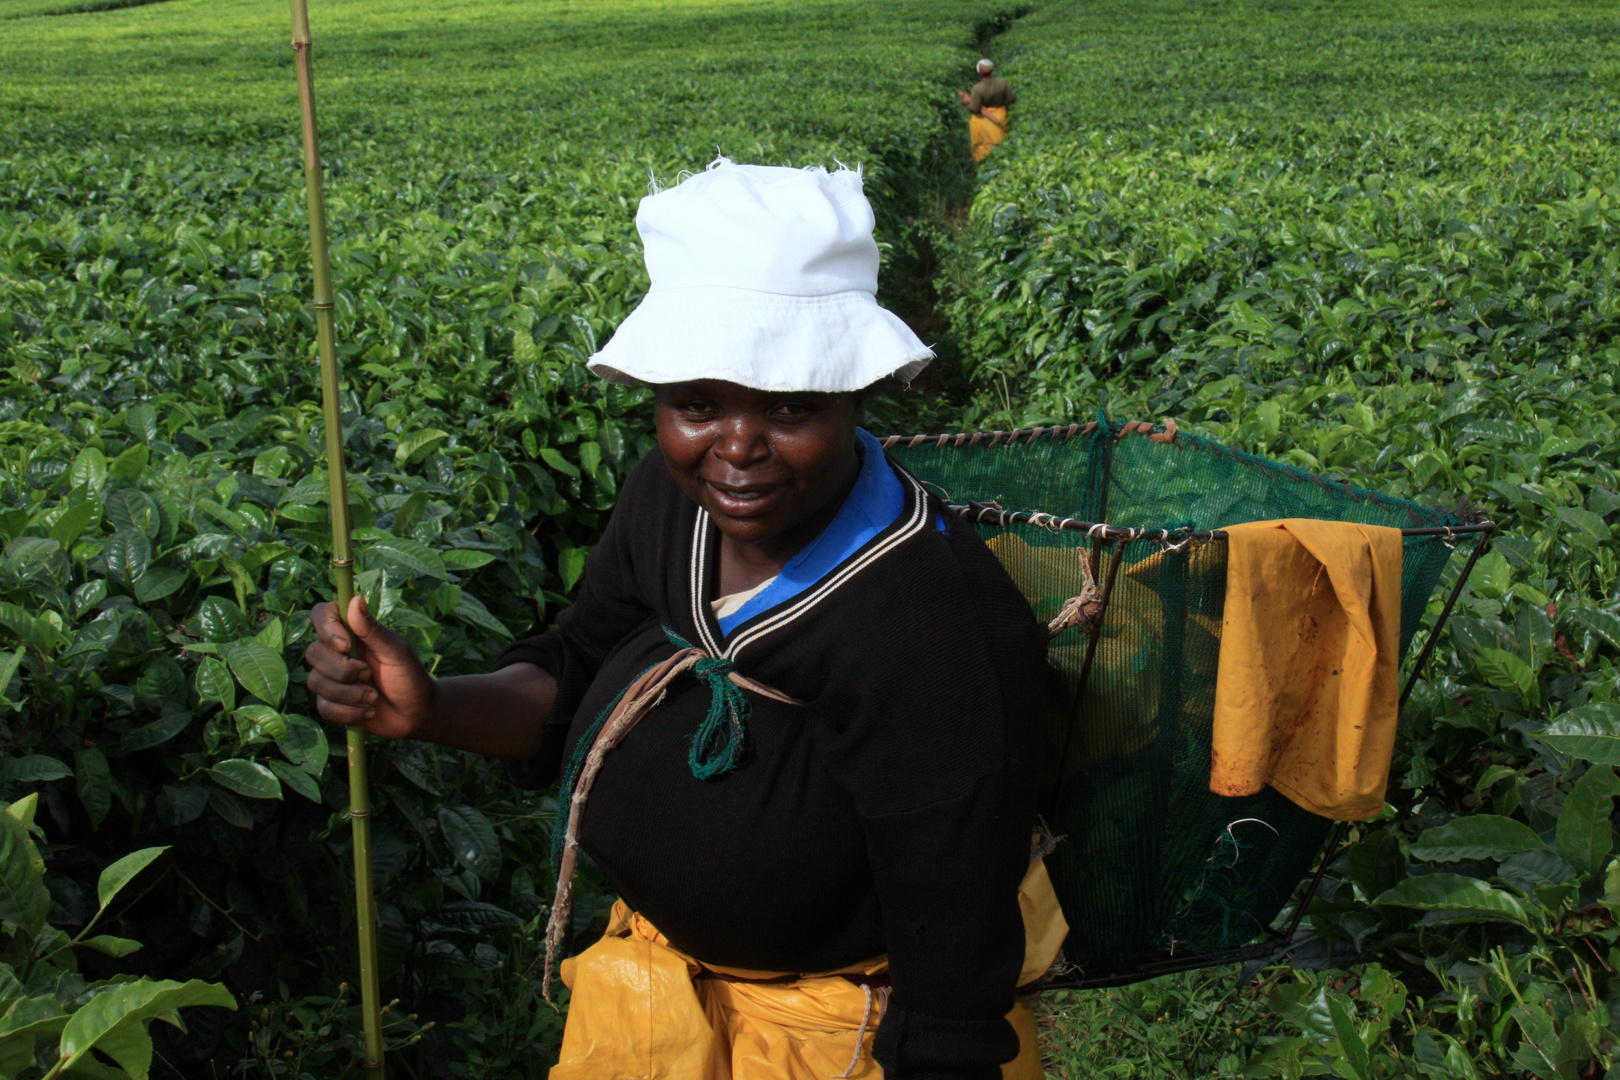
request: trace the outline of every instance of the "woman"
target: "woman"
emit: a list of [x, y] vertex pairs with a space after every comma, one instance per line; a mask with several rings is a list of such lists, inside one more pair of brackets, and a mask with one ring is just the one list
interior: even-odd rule
[[[642, 201], [637, 219], [653, 287], [590, 367], [607, 378], [655, 385], [658, 447], [631, 472], [605, 533], [590, 555], [578, 600], [548, 632], [510, 647], [490, 674], [431, 680], [402, 638], [373, 623], [358, 599], [349, 614], [364, 660], [343, 656], [350, 640], [329, 604], [316, 608], [309, 683], [324, 717], [389, 737], [421, 738], [508, 759], [514, 780], [537, 787], [565, 777], [558, 835], [577, 838], [621, 896], [604, 939], [561, 967], [573, 992], [557, 1080], [873, 1077], [909, 1078], [979, 1078], [1040, 1076], [1031, 1018], [1014, 991], [1045, 973], [1065, 932], [1038, 862], [1029, 875], [1045, 634], [990, 551], [859, 429], [864, 389], [884, 376], [912, 377], [932, 353], [874, 299], [878, 253], [858, 173], [732, 165], [726, 161]], [[565, 912], [573, 838], [564, 849], [556, 917]]]
[[969, 124], [973, 158], [979, 164], [1004, 137], [1009, 127], [1009, 107], [1018, 100], [1016, 93], [1005, 79], [996, 76], [994, 62], [987, 57], [977, 61], [976, 69], [980, 78], [970, 92], [958, 91], [961, 102], [970, 112]]

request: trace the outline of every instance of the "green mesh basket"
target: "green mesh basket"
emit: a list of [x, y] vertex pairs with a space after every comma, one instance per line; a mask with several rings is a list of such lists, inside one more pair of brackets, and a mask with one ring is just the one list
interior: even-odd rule
[[1447, 514], [1336, 482], [1161, 427], [1130, 432], [1103, 421], [1021, 431], [887, 438], [889, 454], [976, 525], [1043, 621], [1053, 621], [1084, 594], [1093, 620], [1058, 631], [1051, 641], [1049, 749], [1041, 796], [1042, 814], [1060, 843], [1046, 861], [1072, 930], [1064, 951], [1085, 985], [1115, 983], [1251, 955], [1315, 862], [1333, 823], [1305, 811], [1268, 787], [1252, 797], [1223, 797], [1209, 791], [1214, 695], [1225, 587], [1226, 525], [1283, 518], [1315, 518], [1405, 529], [1400, 643], [1403, 657], [1454, 548], [1477, 543], [1489, 525], [1465, 525]]

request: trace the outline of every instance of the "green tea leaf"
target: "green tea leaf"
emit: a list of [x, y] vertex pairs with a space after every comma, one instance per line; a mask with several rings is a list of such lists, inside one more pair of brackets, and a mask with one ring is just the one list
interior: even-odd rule
[[400, 440], [395, 455], [395, 466], [402, 469], [408, 465], [420, 462], [430, 455], [444, 442], [450, 437], [448, 433], [437, 429], [429, 428], [416, 431]]
[[283, 761], [271, 759], [267, 764], [279, 779], [308, 800], [318, 804], [322, 802], [320, 787], [312, 775]]
[[151, 567], [134, 584], [134, 593], [137, 599], [144, 604], [150, 604], [167, 597], [178, 591], [186, 583], [187, 577], [185, 571], [172, 567]]
[[329, 756], [329, 745], [326, 734], [320, 725], [308, 717], [296, 714], [287, 714], [285, 718], [287, 729], [278, 744], [286, 757], [312, 776], [319, 777], [325, 769]]
[[165, 715], [159, 720], [125, 732], [120, 740], [120, 749], [126, 753], [133, 753], [163, 744], [185, 730], [194, 718], [190, 711], [176, 711]]
[[[143, 1023], [125, 1023], [114, 1028], [97, 1041], [95, 1048], [98, 1052], [111, 1057], [132, 1080], [148, 1080], [154, 1049], [151, 1037]], [[85, 1062], [81, 1061], [73, 1076], [83, 1069]]]
[[228, 599], [211, 595], [203, 600], [197, 615], [197, 622], [203, 638], [208, 641], [218, 643], [233, 642], [249, 635], [248, 625], [240, 607]]
[[1597, 873], [1612, 847], [1613, 835], [1611, 823], [1614, 796], [1620, 795], [1620, 781], [1610, 765], [1594, 765], [1580, 778], [1564, 801], [1556, 826], [1555, 851], [1581, 873]]
[[245, 805], [231, 792], [219, 787], [215, 787], [208, 790], [208, 806], [229, 824], [242, 829], [251, 829], [254, 825], [253, 817]]
[[60, 545], [63, 550], [71, 550], [74, 543], [83, 532], [99, 515], [98, 507], [88, 500], [71, 505], [56, 521], [50, 528], [50, 538]]
[[1514, 693], [1526, 704], [1533, 704], [1539, 700], [1539, 686], [1535, 671], [1519, 656], [1498, 648], [1482, 648], [1474, 653], [1473, 660], [1480, 673], [1496, 688]]
[[7, 1039], [26, 1034], [41, 1035], [54, 1034], [66, 1026], [69, 1015], [53, 997], [47, 996], [23, 997], [0, 1017], [0, 1039]]
[[456, 570], [466, 570], [477, 569], [495, 561], [495, 554], [485, 551], [462, 549], [453, 549], [439, 553], [443, 562], [448, 568]]
[[1355, 1021], [1355, 1007], [1345, 995], [1331, 990], [1323, 990], [1323, 996], [1344, 1061], [1356, 1080], [1370, 1080], [1372, 1074], [1368, 1048], [1362, 1039]]
[[[224, 987], [195, 980], [182, 983], [169, 980], [141, 980], [112, 987], [94, 996], [72, 1015], [61, 1034], [60, 1053], [69, 1069], [122, 1025], [143, 1025], [149, 1020], [183, 1007], [209, 1005], [233, 1010], [237, 1007], [234, 998]], [[127, 1048], [127, 1041], [111, 1044]]]
[[1448, 862], [1479, 859], [1501, 859], [1511, 855], [1545, 848], [1544, 843], [1528, 826], [1514, 819], [1492, 814], [1475, 814], [1454, 819], [1442, 825], [1425, 830], [1409, 850], [1412, 857], [1432, 862]]
[[1433, 911], [1471, 912], [1508, 920], [1523, 925], [1529, 925], [1526, 909], [1517, 898], [1479, 879], [1451, 873], [1435, 873], [1416, 877], [1409, 877], [1374, 899], [1372, 903], [1379, 906], [1394, 906]]
[[235, 683], [225, 663], [212, 657], [204, 657], [198, 664], [194, 682], [199, 697], [203, 702], [212, 701], [219, 702], [228, 713], [235, 710]]
[[234, 716], [238, 725], [239, 736], [246, 742], [252, 739], [280, 739], [286, 732], [286, 722], [279, 712], [267, 706], [255, 704], [247, 704], [236, 710]]
[[588, 554], [585, 549], [578, 547], [569, 547], [560, 552], [558, 571], [562, 579], [564, 589], [572, 589], [584, 572]]
[[[10, 804], [4, 808], [5, 812], [15, 820], [27, 827], [32, 825], [37, 809], [39, 796], [37, 792], [32, 792], [27, 796]], [[3, 969], [0, 969], [0, 982], [4, 981]]]
[[439, 554], [416, 540], [384, 533], [371, 543], [368, 550], [380, 554], [416, 574], [441, 580], [447, 579], [448, 572]]
[[1575, 609], [1571, 614], [1572, 620], [1594, 634], [1613, 648], [1620, 650], [1620, 616], [1600, 608], [1588, 606]]
[[152, 552], [150, 540], [143, 532], [121, 529], [109, 539], [103, 553], [109, 575], [122, 583], [133, 593], [135, 581], [145, 574], [150, 563]]
[[150, 460], [150, 448], [145, 445], [135, 445], [126, 449], [116, 456], [108, 467], [109, 473], [131, 481], [140, 479]]
[[232, 673], [247, 691], [272, 708], [279, 707], [284, 697], [288, 681], [288, 670], [281, 656], [262, 642], [249, 640], [234, 643], [224, 651], [224, 657]]
[[579, 448], [581, 467], [585, 474], [594, 477], [598, 471], [602, 458], [602, 449], [595, 441], [587, 441], [580, 444]]
[[1559, 716], [1538, 733], [1537, 737], [1559, 752], [1603, 765], [1620, 766], [1620, 703], [1599, 702], [1573, 709]]
[[100, 907], [105, 908], [118, 893], [137, 875], [166, 851], [169, 846], [157, 846], [138, 850], [116, 861], [103, 870], [98, 880], [98, 899]]
[[52, 902], [44, 884], [44, 863], [24, 824], [9, 814], [0, 814], [0, 918], [20, 926], [30, 938], [38, 934], [44, 926]]
[[554, 448], [547, 446], [540, 449], [540, 457], [545, 463], [555, 470], [572, 478], [577, 478], [581, 475], [579, 468], [565, 458]]
[[1606, 541], [1611, 538], [1613, 530], [1602, 517], [1585, 509], [1559, 507], [1556, 511], [1559, 518], [1567, 524], [1598, 541]]
[[458, 599], [454, 609], [457, 616], [468, 622], [488, 630], [504, 640], [511, 640], [514, 636], [511, 630], [502, 623], [473, 595], [464, 592]]
[[0, 777], [8, 781], [29, 782], [50, 781], [72, 776], [74, 771], [58, 759], [45, 755], [34, 754], [0, 760]]
[[156, 502], [144, 492], [133, 488], [120, 488], [107, 493], [104, 502], [104, 511], [108, 521], [116, 531], [140, 532], [150, 538], [157, 538], [162, 528], [162, 514]]
[[501, 864], [500, 846], [493, 827], [485, 816], [474, 808], [466, 806], [442, 807], [438, 813], [438, 819], [445, 841], [456, 860], [485, 880], [494, 881], [498, 877]]
[[100, 449], [93, 446], [86, 446], [77, 455], [70, 470], [70, 482], [73, 488], [86, 490], [92, 493], [97, 493], [104, 487], [108, 473], [106, 458]]
[[75, 751], [75, 772], [78, 796], [90, 819], [92, 828], [98, 828], [110, 810], [112, 798], [112, 781], [110, 769], [105, 756], [99, 747], [84, 747]]
[[410, 495], [395, 512], [390, 531], [394, 535], [408, 537], [415, 528], [429, 504], [429, 494], [425, 491], [417, 491]]
[[282, 799], [280, 784], [274, 773], [259, 763], [246, 759], [235, 758], [221, 761], [207, 771], [213, 779], [228, 790], [250, 798], [261, 799]]
[[1561, 884], [1574, 881], [1578, 875], [1575, 869], [1548, 849], [1524, 851], [1512, 856], [1502, 862], [1496, 876], [1506, 884], [1524, 894], [1530, 894], [1542, 886]]

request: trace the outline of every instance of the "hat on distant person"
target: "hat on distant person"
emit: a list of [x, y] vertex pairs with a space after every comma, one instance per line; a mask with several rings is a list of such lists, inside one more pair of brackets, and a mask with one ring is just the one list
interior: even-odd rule
[[977, 72], [982, 75], [992, 73], [995, 67], [994, 61], [988, 58], [981, 58], [976, 65]]
[[909, 382], [935, 354], [897, 317], [875, 301], [880, 253], [873, 237], [874, 216], [857, 170], [739, 165], [720, 157], [705, 170], [642, 200], [636, 218], [651, 282], [649, 293], [587, 364], [594, 373], [615, 382], [673, 383], [712, 378], [766, 391], [844, 392], [862, 389], [890, 375]]

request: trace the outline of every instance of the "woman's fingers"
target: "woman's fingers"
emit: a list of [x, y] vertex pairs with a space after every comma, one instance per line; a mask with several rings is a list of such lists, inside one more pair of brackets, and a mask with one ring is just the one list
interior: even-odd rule
[[325, 676], [317, 669], [310, 672], [307, 683], [309, 690], [321, 698], [340, 705], [368, 708], [374, 707], [380, 698], [375, 688], [365, 683], [335, 681]]
[[342, 704], [324, 697], [317, 696], [317, 710], [320, 716], [330, 722], [345, 725], [352, 725], [365, 723], [375, 717], [372, 709]]
[[368, 603], [362, 595], [356, 595], [351, 600], [349, 608], [349, 627], [359, 639], [368, 659], [375, 667], [390, 668], [420, 668], [420, 661], [410, 643], [402, 636], [375, 621], [371, 616]]
[[312, 609], [311, 616], [318, 638], [306, 648], [305, 657], [310, 670], [307, 687], [316, 697], [319, 716], [338, 724], [364, 724], [371, 733], [392, 738], [409, 737], [420, 727], [433, 703], [433, 682], [407, 639], [373, 620], [363, 597], [355, 596], [348, 607], [346, 627], [333, 604], [323, 603]]
[[313, 672], [319, 672], [331, 681], [339, 683], [371, 682], [373, 678], [371, 667], [365, 660], [348, 657], [322, 641], [318, 640], [306, 648], [305, 660]]
[[350, 635], [338, 617], [336, 604], [329, 602], [322, 602], [312, 607], [311, 620], [319, 641], [323, 642], [339, 653], [346, 653], [351, 646]]

